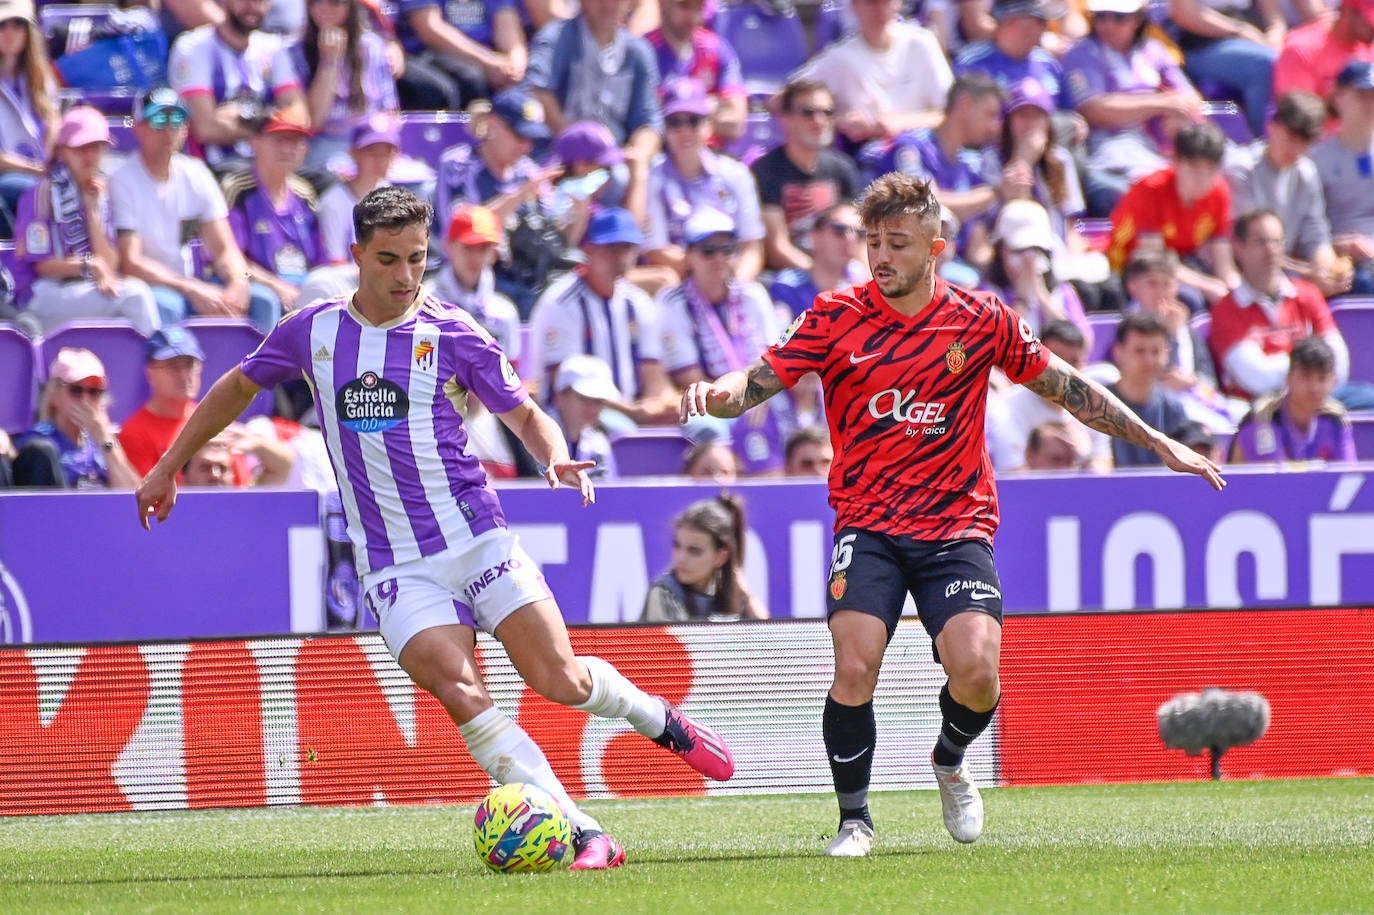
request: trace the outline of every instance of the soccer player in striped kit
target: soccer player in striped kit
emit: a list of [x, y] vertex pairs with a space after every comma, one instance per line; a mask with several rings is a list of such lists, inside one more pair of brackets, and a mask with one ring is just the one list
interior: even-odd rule
[[338, 482], [364, 593], [391, 654], [416, 683], [436, 697], [452, 717], [476, 762], [498, 782], [530, 782], [552, 793], [575, 825], [575, 869], [615, 868], [626, 860], [623, 848], [571, 800], [533, 739], [492, 704], [475, 658], [475, 632], [479, 626], [500, 640], [522, 678], [543, 697], [603, 717], [621, 719], [707, 776], [721, 781], [733, 775], [734, 761], [722, 738], [662, 701], [641, 691], [603, 659], [574, 656], [560, 610], [533, 561], [508, 531], [502, 509], [476, 457], [469, 453], [460, 408], [474, 396], [512, 429], [543, 467], [550, 488], [577, 487], [586, 505], [595, 500], [587, 462], [574, 462], [556, 423], [531, 401], [504, 353], [470, 315], [429, 295], [421, 286], [433, 213], [429, 204], [399, 187], [382, 187], [366, 195], [353, 210], [357, 241], [350, 249], [360, 272], [355, 294], [312, 304], [283, 319], [256, 351], [217, 382], [137, 491], [140, 524], [166, 520], [176, 500], [175, 474], [197, 450], [238, 416], [261, 389], [303, 374], [310, 383]]
[[877, 732], [872, 700], [882, 659], [910, 592], [948, 678], [938, 697], [943, 723], [931, 757], [947, 829], [956, 841], [973, 843], [983, 831], [983, 804], [963, 753], [991, 722], [998, 704], [1002, 597], [991, 545], [999, 520], [995, 487], [983, 432], [989, 377], [994, 366], [1091, 427], [1153, 451], [1173, 470], [1201, 475], [1218, 490], [1225, 486], [1216, 464], [1149, 427], [1109, 392], [1042, 347], [1024, 319], [992, 294], [959, 289], [937, 277], [934, 265], [947, 243], [940, 235], [940, 206], [927, 181], [892, 172], [870, 184], [859, 208], [867, 236], [871, 283], [821, 293], [781, 338], [747, 369], [687, 387], [681, 403], [681, 420], [706, 413], [723, 418], [738, 416], [814, 371], [821, 376], [835, 457], [829, 473], [830, 502], [836, 512], [835, 543], [827, 599], [836, 670], [823, 712], [822, 733], [840, 808], [840, 828], [825, 853], [837, 857], [867, 856], [872, 846], [873, 825], [867, 802]]

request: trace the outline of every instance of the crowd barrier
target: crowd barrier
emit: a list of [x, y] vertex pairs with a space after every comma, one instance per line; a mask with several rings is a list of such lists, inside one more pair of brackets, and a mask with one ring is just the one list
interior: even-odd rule
[[[1108, 477], [1008, 477], [999, 484], [1004, 520], [995, 546], [1007, 612], [1253, 607], [1374, 605], [1374, 486], [1365, 485], [1371, 467], [1302, 473], [1232, 473], [1225, 493], [1215, 493], [1192, 476], [1118, 473]], [[323, 605], [324, 547], [317, 496], [302, 492], [186, 492], [169, 522], [143, 533], [130, 493], [29, 493], [0, 495], [0, 640], [12, 643], [50, 643], [272, 635], [326, 630]], [[594, 507], [583, 508], [572, 492], [552, 493], [541, 484], [509, 486], [501, 491], [508, 521], [542, 568], [570, 624], [617, 624], [638, 621], [649, 582], [670, 564], [673, 517], [692, 501], [714, 495], [713, 487], [657, 482], [602, 484]], [[822, 618], [834, 518], [820, 482], [773, 481], [738, 485], [749, 516], [745, 572], [776, 618]]]
[[[433, 698], [416, 689], [392, 661], [375, 633], [244, 640], [0, 649], [0, 815], [257, 806], [469, 803], [492, 785], [463, 749], [456, 729]], [[1365, 720], [1374, 691], [1374, 612], [1354, 608], [1012, 616], [1006, 620], [1002, 670], [1004, 696], [992, 726], [970, 751], [973, 771], [982, 784], [1011, 786], [1208, 778], [1208, 761], [1165, 748], [1157, 735], [1155, 709], [1179, 692], [1216, 687], [1263, 692], [1273, 711], [1269, 730], [1256, 744], [1231, 750], [1221, 764], [1228, 779], [1374, 775], [1374, 735]], [[681, 705], [723, 734], [734, 750], [738, 772], [728, 783], [709, 782], [619, 722], [596, 719], [537, 697], [516, 678], [499, 645], [483, 635], [478, 644], [494, 700], [540, 743], [560, 778], [576, 798], [831, 791], [819, 724], [832, 661], [828, 632], [819, 620], [774, 621], [655, 627], [585, 627], [571, 632], [576, 651], [610, 660], [642, 687]], [[934, 787], [927, 761], [941, 722], [936, 697], [942, 678], [918, 621], [905, 620], [888, 651], [875, 701], [879, 738], [874, 754], [873, 787], [880, 790]]]
[[[999, 483], [1004, 522], [995, 547], [1008, 612], [1151, 609], [1374, 605], [1374, 488], [1365, 483], [1373, 464], [1345, 471], [1231, 472], [1229, 487], [1219, 495], [1191, 476], [1118, 473], [1108, 477], [1007, 477]], [[12, 643], [53, 643], [110, 640], [187, 639], [319, 632], [326, 628], [322, 597], [325, 549], [317, 497], [309, 492], [184, 492], [170, 521], [147, 534], [138, 527], [131, 493], [0, 494], [0, 640]], [[613, 624], [638, 621], [649, 582], [670, 564], [671, 519], [692, 501], [714, 495], [715, 488], [658, 482], [604, 484], [595, 505], [584, 509], [573, 493], [533, 484], [502, 488], [507, 517], [541, 567], [571, 624]], [[749, 513], [746, 573], [775, 618], [821, 618], [834, 521], [820, 482], [746, 482], [738, 487]]]

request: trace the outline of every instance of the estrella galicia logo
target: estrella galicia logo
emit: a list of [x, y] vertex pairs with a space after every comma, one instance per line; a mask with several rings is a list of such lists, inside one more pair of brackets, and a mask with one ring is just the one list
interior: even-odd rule
[[367, 371], [360, 377], [345, 384], [336, 393], [336, 411], [340, 424], [345, 428], [358, 433], [379, 433], [395, 427], [405, 420], [409, 410], [409, 399], [405, 390], [398, 385], [383, 378], [375, 372]]

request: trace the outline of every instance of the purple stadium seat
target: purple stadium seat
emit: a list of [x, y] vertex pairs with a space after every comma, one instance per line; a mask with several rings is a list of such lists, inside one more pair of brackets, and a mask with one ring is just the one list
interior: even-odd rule
[[74, 321], [61, 325], [39, 342], [41, 363], [45, 370], [62, 347], [79, 347], [89, 349], [97, 355], [105, 366], [112, 398], [109, 415], [117, 423], [122, 423], [146, 401], [149, 392], [144, 369], [146, 354], [146, 340], [130, 323], [116, 320], [102, 321]]
[[462, 112], [434, 111], [412, 112], [403, 113], [401, 120], [401, 152], [421, 161], [434, 168], [444, 151], [456, 145], [474, 143], [475, 139], [470, 130], [470, 116]]
[[1351, 414], [1354, 441], [1357, 458], [1363, 461], [1374, 461], [1374, 411], [1364, 411]]
[[1088, 243], [1091, 248], [1096, 251], [1105, 252], [1109, 246], [1112, 226], [1110, 219], [1098, 218], [1085, 218], [1076, 220], [1075, 225], [1076, 230]]
[[121, 154], [134, 154], [139, 150], [134, 130], [133, 116], [128, 114], [119, 115], [107, 115], [107, 121], [114, 144], [114, 149]]
[[744, 134], [737, 140], [728, 145], [723, 151], [728, 155], [738, 159], [748, 165], [760, 156], [782, 143], [784, 139], [782, 130], [767, 109], [760, 105], [748, 114]]
[[641, 476], [677, 475], [682, 473], [684, 458], [692, 443], [675, 428], [670, 427], [658, 429], [653, 428], [643, 429], [622, 435], [612, 440], [611, 445], [618, 474], [622, 477]]
[[[1350, 354], [1350, 379], [1358, 381], [1374, 382], [1374, 299], [1351, 299], [1332, 301], [1332, 315], [1347, 344]], [[1374, 459], [1374, 451], [1369, 455]]]
[[23, 432], [33, 426], [37, 401], [37, 386], [39, 374], [37, 355], [32, 341], [12, 325], [0, 324], [0, 390], [5, 393], [0, 399], [0, 428], [11, 433]]
[[[202, 374], [202, 397], [223, 374], [233, 368], [263, 340], [263, 334], [245, 319], [196, 317], [183, 321], [183, 326], [195, 336], [206, 356]], [[273, 392], [265, 390], [258, 395], [244, 412], [242, 419], [271, 414], [273, 405]]]
[[770, 94], [781, 86], [790, 74], [807, 60], [808, 44], [803, 24], [797, 15], [782, 16], [766, 5], [748, 0], [743, 0], [737, 4], [721, 8], [716, 16], [715, 32], [736, 50], [746, 85], [751, 95]]
[[1212, 316], [1210, 312], [1203, 312], [1193, 316], [1189, 323], [1192, 330], [1195, 331], [1205, 343], [1209, 336], [1212, 320]]
[[825, 0], [817, 10], [814, 25], [814, 48], [817, 53], [829, 45], [842, 39], [852, 33], [847, 24], [848, 0]]
[[1112, 347], [1115, 342], [1115, 334], [1121, 315], [1116, 312], [1094, 312], [1087, 315], [1088, 322], [1092, 332], [1087, 360], [1088, 364], [1099, 362], [1110, 361]]
[[1202, 112], [1210, 121], [1220, 127], [1228, 139], [1238, 144], [1249, 144], [1254, 138], [1246, 120], [1244, 113], [1234, 101], [1210, 101], [1203, 103]]

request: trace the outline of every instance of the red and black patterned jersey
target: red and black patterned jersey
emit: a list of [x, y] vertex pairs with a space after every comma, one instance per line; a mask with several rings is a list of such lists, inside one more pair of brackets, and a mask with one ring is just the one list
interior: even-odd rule
[[993, 294], [963, 290], [937, 279], [931, 304], [913, 317], [904, 316], [890, 307], [874, 283], [819, 295], [813, 305], [763, 357], [787, 387], [812, 370], [821, 376], [835, 458], [829, 477], [830, 501], [837, 514], [836, 529], [849, 526], [934, 541], [974, 538], [991, 541], [999, 522], [995, 483], [983, 433], [989, 374], [996, 365], [1018, 384], [1043, 372], [1050, 358], [1023, 318]]

